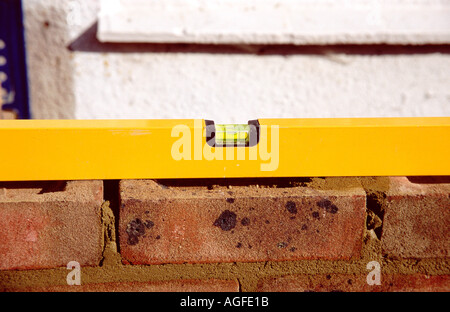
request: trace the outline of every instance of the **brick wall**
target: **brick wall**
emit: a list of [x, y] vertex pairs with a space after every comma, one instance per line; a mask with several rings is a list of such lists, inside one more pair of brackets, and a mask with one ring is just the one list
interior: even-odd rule
[[[241, 179], [219, 180], [157, 180], [30, 182], [0, 182], [0, 290], [8, 291], [450, 291], [449, 237], [450, 213], [450, 177], [379, 177], [349, 178]], [[81, 285], [67, 286], [67, 263], [77, 261], [81, 267]], [[380, 285], [369, 285], [366, 278], [373, 268], [366, 265], [374, 260], [380, 265]]]

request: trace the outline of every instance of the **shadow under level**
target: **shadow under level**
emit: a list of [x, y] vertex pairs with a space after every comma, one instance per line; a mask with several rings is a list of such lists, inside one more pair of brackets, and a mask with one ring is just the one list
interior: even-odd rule
[[390, 55], [411, 54], [450, 53], [450, 44], [440, 45], [399, 45], [377, 44], [354, 44], [332, 45], [303, 45], [281, 44], [272, 45], [254, 44], [209, 44], [173, 43], [108, 43], [100, 42], [97, 38], [97, 32], [98, 24], [97, 22], [92, 25], [77, 38], [66, 47], [71, 51], [86, 52], [113, 53], [193, 53], [216, 54], [239, 54], [262, 55], [315, 55], [338, 54], [361, 55]]
[[303, 186], [312, 181], [312, 178], [302, 177], [294, 177], [286, 178], [223, 178], [201, 179], [157, 179], [156, 181], [162, 188], [175, 187], [187, 187], [191, 186], [200, 187], [204, 187], [208, 189], [212, 189], [216, 186], [228, 187], [229, 186], [255, 186], [281, 188]]
[[420, 184], [450, 184], [450, 176], [408, 176], [407, 178], [411, 183]]
[[[313, 178], [323, 179], [325, 177], [271, 177], [267, 178], [220, 178], [164, 179], [154, 179], [162, 187], [187, 187], [191, 186], [208, 188], [212, 189], [215, 186], [254, 186], [282, 188], [304, 186], [311, 182]], [[67, 185], [67, 181], [16, 181], [12, 182], [0, 182], [0, 189], [41, 189], [38, 194], [57, 192], [62, 192], [66, 190]], [[105, 200], [109, 200], [113, 207], [119, 206], [119, 180], [104, 180], [104, 196]], [[450, 184], [450, 176], [408, 176], [407, 178], [411, 183], [420, 184]]]
[[17, 181], [13, 182], [0, 182], [0, 189], [42, 189], [36, 194], [41, 194], [57, 192], [65, 192], [67, 185], [67, 181]]

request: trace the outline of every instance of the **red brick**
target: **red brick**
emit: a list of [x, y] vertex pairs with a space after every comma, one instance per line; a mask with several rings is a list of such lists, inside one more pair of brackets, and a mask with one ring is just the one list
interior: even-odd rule
[[71, 261], [76, 261], [83, 265], [98, 265], [101, 255], [101, 241], [102, 237], [101, 220], [101, 206], [103, 199], [103, 186], [102, 181], [72, 181], [66, 182], [0, 182], [0, 269], [4, 270], [17, 269], [35, 269], [65, 266]]
[[257, 291], [268, 292], [303, 292], [307, 291], [322, 292], [344, 291], [345, 292], [436, 292], [448, 292], [450, 289], [450, 275], [431, 276], [419, 274], [410, 275], [390, 274], [381, 274], [381, 285], [368, 285], [366, 281], [367, 275], [365, 274], [354, 275], [350, 274], [330, 274], [314, 275], [291, 275], [282, 277], [270, 278], [266, 278], [259, 281]]
[[239, 292], [239, 285], [237, 281], [233, 280], [223, 280], [211, 279], [209, 280], [180, 280], [164, 281], [142, 282], [121, 282], [103, 283], [75, 285], [72, 286], [66, 285], [20, 289], [14, 289], [13, 291], [47, 292]]
[[152, 180], [125, 180], [120, 182], [121, 205], [119, 227], [119, 233], [121, 253], [125, 261], [134, 264], [141, 264], [221, 262], [314, 259], [349, 259], [360, 255], [362, 233], [365, 220], [365, 194], [360, 186], [339, 190], [320, 190], [309, 187], [274, 188], [239, 187], [213, 189], [189, 187], [162, 187]]
[[390, 186], [386, 194], [382, 239], [382, 248], [384, 253], [394, 257], [403, 258], [434, 258], [449, 257], [450, 253], [450, 178], [430, 177], [419, 178], [391, 177]]

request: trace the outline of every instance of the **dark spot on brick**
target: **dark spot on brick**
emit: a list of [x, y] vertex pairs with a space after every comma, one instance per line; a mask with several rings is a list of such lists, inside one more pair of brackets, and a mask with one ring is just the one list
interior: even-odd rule
[[162, 237], [159, 235], [158, 235], [154, 238], [158, 240]]
[[352, 285], [352, 280], [351, 279], [347, 279], [349, 280], [347, 281], [349, 285]]
[[139, 241], [139, 236], [143, 236], [145, 233], [145, 226], [143, 222], [139, 219], [137, 218], [134, 220], [130, 221], [127, 227], [126, 231], [128, 235], [128, 244], [131, 245], [136, 245]]
[[138, 242], [138, 237], [136, 236], [129, 236], [127, 242], [130, 245], [136, 245]]
[[265, 220], [266, 225], [267, 224], [270, 224], [270, 221], [269, 220]]
[[254, 211], [255, 209], [256, 208], [252, 207], [251, 206], [250, 211]]
[[338, 211], [338, 207], [334, 205], [333, 205], [329, 208], [331, 209], [327, 209], [327, 212], [329, 212], [333, 214], [337, 213]]
[[236, 215], [235, 213], [228, 210], [224, 210], [221, 214], [215, 221], [213, 225], [219, 227], [224, 231], [228, 231], [232, 229], [236, 226]]
[[287, 242], [281, 242], [277, 244], [277, 247], [280, 248], [285, 248], [289, 245], [288, 244]]
[[50, 27], [50, 22], [48, 21], [44, 21], [43, 26], [44, 24], [45, 29], [46, 28]]
[[145, 220], [147, 221], [143, 224], [149, 229], [152, 228], [154, 226], [154, 222], [149, 220]]
[[338, 212], [338, 207], [330, 202], [332, 201], [325, 199], [323, 199], [316, 203], [318, 207], [323, 208], [328, 212], [334, 214]]
[[295, 252], [297, 250], [296, 247], [294, 247], [290, 248], [291, 253], [292, 252]]
[[241, 248], [242, 246], [243, 245], [239, 242], [236, 246], [236, 248]]
[[249, 244], [248, 247], [250, 250], [252, 247], [252, 245]]
[[194, 192], [190, 193], [193, 195], [196, 195], [196, 193]]
[[297, 218], [295, 216], [291, 216], [290, 219], [293, 220]]
[[145, 214], [149, 214], [150, 213], [147, 209], [147, 211], [145, 211]]
[[231, 191], [226, 192], [230, 195], [233, 195], [233, 192]]
[[312, 215], [313, 218], [317, 219], [321, 218], [319, 216], [319, 213], [317, 212], [313, 212]]
[[134, 220], [133, 220], [128, 224], [127, 229], [127, 233], [131, 235], [138, 236], [140, 236], [144, 234], [145, 232], [145, 230], [143, 222], [139, 219], [138, 218]]
[[301, 230], [307, 230], [308, 228], [309, 227], [305, 224], [303, 224], [301, 228]]
[[226, 201], [231, 204], [235, 202], [235, 199], [233, 198], [226, 198]]
[[244, 217], [241, 221], [241, 224], [244, 226], [248, 226], [250, 223], [250, 219], [248, 217]]
[[297, 208], [295, 202], [292, 201], [288, 201], [285, 206], [285, 207], [290, 213], [295, 214], [297, 213]]
[[331, 279], [331, 275], [326, 275], [326, 279], [329, 280]]

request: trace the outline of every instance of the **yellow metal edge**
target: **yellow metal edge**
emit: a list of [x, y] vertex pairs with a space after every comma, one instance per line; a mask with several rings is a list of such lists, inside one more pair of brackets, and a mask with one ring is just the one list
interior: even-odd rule
[[[0, 120], [0, 162], [3, 166], [0, 172], [0, 181], [111, 179], [214, 178], [253, 177], [327, 176], [450, 175], [450, 117], [427, 117], [423, 118], [361, 118], [315, 119], [259, 119], [261, 127], [267, 130], [256, 147], [243, 147], [209, 148], [210, 152], [222, 153], [224, 159], [209, 160], [205, 158], [205, 121], [192, 119], [168, 120]], [[189, 159], [173, 159], [173, 145], [185, 139], [190, 143]], [[237, 152], [245, 150], [244, 159], [238, 159]], [[249, 153], [257, 151], [257, 157], [250, 160]], [[272, 140], [276, 132], [279, 136], [278, 143]], [[190, 132], [189, 138], [182, 136], [183, 131]], [[278, 145], [278, 155], [270, 152]], [[234, 155], [233, 159], [226, 158], [228, 152]], [[199, 137], [201, 149], [195, 148], [198, 144]], [[179, 133], [173, 129], [180, 125]]]

